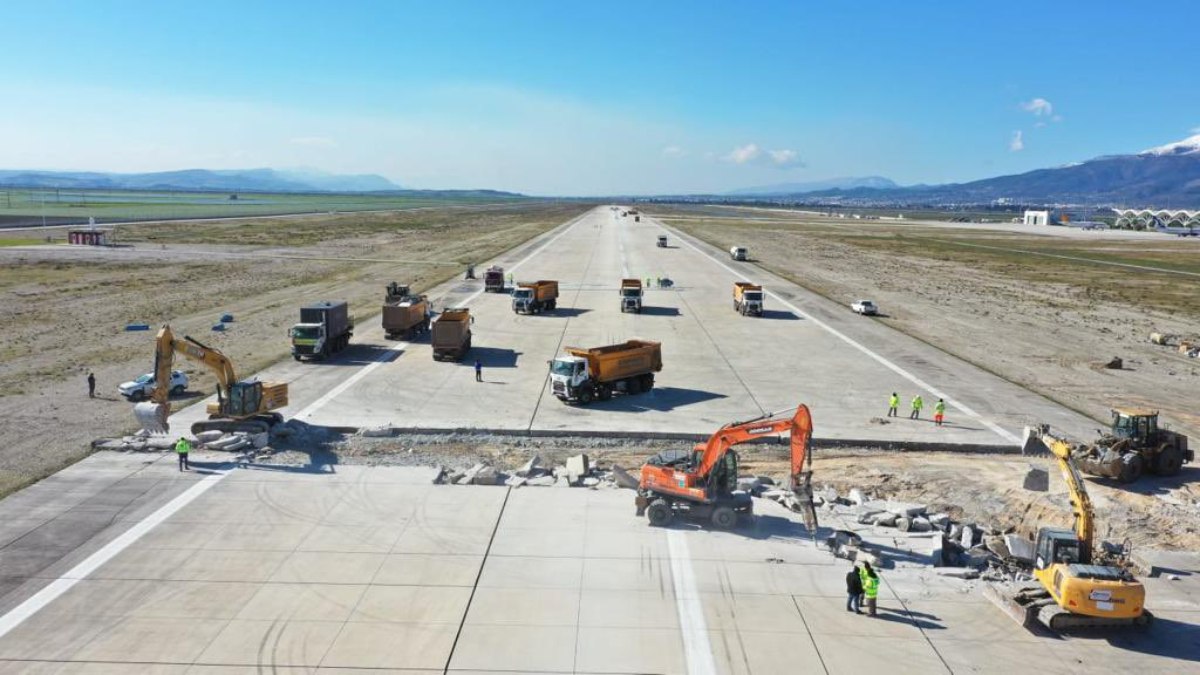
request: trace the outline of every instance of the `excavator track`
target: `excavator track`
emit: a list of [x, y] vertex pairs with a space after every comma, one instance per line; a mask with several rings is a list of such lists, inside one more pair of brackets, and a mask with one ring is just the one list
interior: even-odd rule
[[1037, 615], [1038, 621], [1055, 632], [1067, 632], [1072, 630], [1117, 627], [1144, 626], [1151, 624], [1153, 617], [1148, 611], [1144, 611], [1140, 616], [1133, 618], [1115, 618], [1090, 616], [1073, 613], [1063, 609], [1055, 603], [1041, 607]]
[[191, 434], [195, 435], [206, 431], [217, 430], [227, 433], [234, 433], [238, 432], [252, 434], [267, 433], [273, 425], [266, 420], [258, 419], [237, 420], [224, 418], [225, 419], [212, 419], [195, 422], [191, 427]]

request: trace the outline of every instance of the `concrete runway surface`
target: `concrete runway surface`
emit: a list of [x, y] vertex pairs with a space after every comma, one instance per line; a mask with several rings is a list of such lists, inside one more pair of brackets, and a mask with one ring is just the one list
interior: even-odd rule
[[[23, 563], [28, 576], [0, 602], [0, 673], [520, 673], [1009, 673], [1035, 668], [1038, 672], [1186, 672], [1200, 665], [1200, 584], [1195, 576], [1144, 579], [1156, 623], [1145, 632], [1066, 638], [1020, 628], [983, 598], [978, 583], [935, 576], [925, 564], [933, 538], [859, 526], [822, 511], [821, 538], [832, 528], [855, 528], [893, 562], [882, 573], [879, 618], [858, 617], [845, 611], [844, 579], [849, 564], [818, 548], [794, 514], [771, 502], [757, 499], [755, 524], [733, 532], [715, 532], [680, 522], [662, 530], [634, 516], [631, 490], [430, 486], [433, 469], [353, 466], [229, 466], [227, 455], [196, 453], [197, 471], [179, 474], [171, 457], [101, 452], [0, 504], [5, 574]], [[106, 524], [94, 536], [39, 570], [32, 560], [47, 557], [45, 534], [94, 531], [99, 520]]]
[[[1025, 425], [1043, 421], [1069, 434], [1087, 435], [1097, 424], [1031, 392], [761, 270], [645, 217], [638, 223], [601, 206], [494, 261], [478, 265], [500, 264], [518, 280], [558, 279], [561, 293], [557, 311], [531, 316], [513, 314], [508, 294], [481, 293], [482, 281], [448, 283], [430, 293], [436, 307], [470, 306], [474, 318], [473, 349], [460, 364], [433, 361], [427, 336], [411, 342], [385, 340], [377, 320], [357, 326], [351, 348], [326, 363], [282, 362], [259, 374], [265, 380], [289, 381], [291, 404], [283, 413], [311, 424], [354, 428], [386, 426], [429, 429], [483, 429], [556, 434], [611, 432], [708, 435], [725, 423], [807, 403], [814, 414], [816, 439], [874, 443], [905, 442], [1015, 446]], [[566, 406], [548, 393], [547, 364], [566, 346], [592, 347], [636, 338], [662, 341], [664, 366], [651, 393], [580, 406]], [[623, 277], [670, 278], [672, 287], [647, 290], [643, 314], [620, 312], [617, 289]], [[736, 279], [763, 283], [768, 293], [763, 318], [741, 317], [732, 309], [732, 284]], [[184, 431], [204, 413], [202, 402], [172, 416], [173, 431]], [[947, 400], [947, 424], [940, 429], [932, 424], [932, 408], [939, 396]], [[908, 421], [909, 399], [919, 392], [926, 401], [921, 421]], [[881, 424], [892, 391], [901, 395], [900, 417]], [[476, 357], [483, 362], [485, 383], [475, 383], [471, 365]], [[657, 235], [668, 234], [669, 248], [655, 246]]]
[[[228, 454], [193, 452], [194, 472], [177, 472], [173, 455], [100, 452], [0, 502], [0, 673], [547, 673], [1014, 672], [1183, 672], [1200, 668], [1200, 575], [1144, 579], [1156, 621], [1148, 632], [1065, 638], [1019, 628], [982, 597], [979, 583], [939, 577], [927, 566], [934, 536], [862, 527], [823, 510], [819, 540], [833, 528], [856, 529], [886, 557], [879, 618], [858, 617], [844, 610], [845, 563], [819, 548], [793, 513], [758, 499], [754, 524], [733, 532], [715, 532], [682, 522], [657, 530], [635, 516], [631, 490], [433, 486], [433, 469], [339, 465], [232, 465]], [[361, 326], [354, 348], [329, 364], [280, 363], [262, 376], [290, 380], [295, 403], [287, 412], [312, 423], [339, 426], [471, 427], [529, 431], [709, 433], [725, 422], [804, 401], [812, 407], [819, 438], [1009, 445], [1031, 415], [1074, 432], [1090, 422], [981, 371], [668, 230], [673, 248], [654, 248], [661, 225], [618, 218], [599, 208], [502, 258], [518, 279], [559, 278], [565, 290], [557, 315], [513, 316], [506, 296], [481, 295], [478, 284], [452, 283], [437, 291], [438, 306], [469, 303], [477, 316], [475, 344], [488, 382], [476, 384], [470, 366], [432, 362], [428, 345], [387, 342], [376, 326]], [[545, 364], [563, 345], [607, 343], [635, 337], [663, 340], [666, 365], [654, 393], [585, 408], [568, 407], [545, 395]], [[947, 429], [903, 418], [885, 426], [875, 423], [891, 390], [952, 400]], [[672, 277], [674, 288], [650, 291], [643, 315], [619, 314], [616, 281], [625, 276]], [[764, 282], [770, 293], [766, 318], [743, 318], [732, 313], [729, 286], [737, 277]], [[178, 430], [201, 408], [194, 406], [172, 417]]]

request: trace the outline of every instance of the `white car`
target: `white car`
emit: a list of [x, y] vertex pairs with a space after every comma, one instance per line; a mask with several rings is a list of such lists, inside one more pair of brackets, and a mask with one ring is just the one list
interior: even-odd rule
[[852, 303], [851, 306], [852, 310], [861, 315], [878, 315], [878, 307], [872, 300], [860, 299]]
[[[147, 373], [131, 381], [120, 384], [118, 390], [121, 395], [130, 400], [138, 401], [147, 398], [155, 387], [154, 373]], [[171, 372], [170, 387], [170, 394], [177, 395], [182, 393], [188, 388], [188, 376], [181, 371], [175, 370]]]

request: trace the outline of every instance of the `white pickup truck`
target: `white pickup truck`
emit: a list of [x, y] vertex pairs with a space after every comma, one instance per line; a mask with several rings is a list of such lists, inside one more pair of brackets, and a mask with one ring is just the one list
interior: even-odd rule
[[878, 307], [872, 300], [864, 299], [859, 299], [852, 303], [851, 306], [852, 310], [861, 315], [868, 316], [878, 315]]
[[[136, 401], [143, 400], [148, 397], [155, 387], [155, 382], [153, 373], [147, 373], [131, 381], [120, 384], [117, 389], [121, 395], [130, 400]], [[188, 386], [188, 376], [181, 371], [175, 370], [171, 373], [169, 392], [173, 395], [178, 395], [184, 392]]]

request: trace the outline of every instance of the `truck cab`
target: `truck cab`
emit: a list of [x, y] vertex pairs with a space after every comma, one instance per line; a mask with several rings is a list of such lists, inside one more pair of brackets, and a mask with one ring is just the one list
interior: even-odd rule
[[294, 355], [298, 360], [301, 355], [318, 355], [325, 352], [328, 337], [323, 323], [298, 323], [293, 325], [289, 332], [292, 342]]
[[591, 379], [587, 359], [570, 355], [562, 355], [552, 361], [550, 369], [551, 387], [553, 393], [563, 399], [576, 399], [581, 387]]
[[737, 246], [731, 247], [730, 251], [731, 259], [737, 261], [746, 261], [748, 257], [748, 250], [744, 247]]
[[519, 312], [529, 312], [535, 297], [535, 288], [519, 286], [511, 292], [513, 310]]
[[666, 235], [661, 235], [657, 237], [657, 246], [661, 248], [666, 248], [668, 244], [668, 240]]
[[622, 312], [630, 311], [641, 313], [643, 305], [643, 287], [641, 279], [623, 279], [619, 290]]

